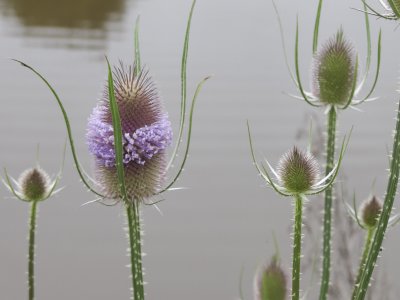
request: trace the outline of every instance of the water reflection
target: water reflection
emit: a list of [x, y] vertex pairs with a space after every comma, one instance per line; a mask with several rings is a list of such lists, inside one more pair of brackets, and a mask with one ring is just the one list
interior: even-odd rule
[[7, 34], [14, 35], [21, 35], [31, 37], [40, 37], [41, 46], [45, 46], [76, 48], [104, 48], [105, 43], [110, 31], [115, 31], [119, 29], [120, 25], [126, 5], [125, 0], [61, 0], [57, 1], [51, 0], [0, 0], [0, 10], [5, 17], [9, 20], [16, 19], [20, 26], [8, 26], [8, 30]]

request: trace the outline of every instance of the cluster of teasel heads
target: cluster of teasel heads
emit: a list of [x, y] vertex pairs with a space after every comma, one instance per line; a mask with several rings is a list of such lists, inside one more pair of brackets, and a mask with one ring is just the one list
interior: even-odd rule
[[[185, 116], [187, 111], [186, 64], [188, 54], [190, 27], [196, 0], [192, 4], [187, 24], [182, 57], [181, 80], [181, 108], [179, 130], [175, 147], [169, 160], [167, 158], [167, 149], [172, 143], [173, 137], [171, 124], [165, 111], [156, 87], [147, 70], [141, 67], [141, 60], [139, 46], [139, 19], [137, 20], [135, 32], [135, 60], [133, 65], [127, 66], [122, 63], [112, 70], [107, 58], [108, 72], [108, 80], [103, 95], [89, 117], [87, 129], [87, 142], [90, 153], [95, 157], [95, 173], [93, 179], [86, 175], [78, 161], [68, 116], [59, 96], [50, 84], [38, 71], [21, 61], [17, 61], [35, 73], [47, 86], [54, 96], [63, 115], [67, 130], [71, 150], [77, 171], [83, 183], [97, 198], [93, 202], [99, 202], [105, 205], [114, 205], [121, 202], [125, 208], [127, 216], [129, 246], [131, 262], [132, 299], [141, 300], [145, 298], [142, 264], [140, 206], [142, 204], [152, 205], [151, 198], [170, 190], [183, 171], [189, 151], [194, 110], [196, 99], [207, 77], [198, 84], [191, 103], [188, 121]], [[29, 300], [34, 300], [34, 259], [36, 216], [36, 204], [48, 198], [54, 193], [60, 174], [51, 183], [48, 176], [40, 167], [22, 173], [15, 189], [6, 171], [4, 182], [16, 198], [32, 203], [29, 242], [29, 265], [28, 270]], [[186, 126], [187, 134], [183, 158], [177, 171], [170, 183], [164, 186], [167, 175], [180, 149]], [[111, 204], [106, 199], [110, 199], [115, 202]]]
[[[53, 94], [63, 114], [73, 157], [78, 173], [86, 187], [96, 195], [96, 201], [108, 205], [104, 200], [111, 199], [123, 204], [127, 213], [130, 247], [133, 299], [142, 300], [145, 296], [143, 284], [140, 220], [140, 204], [152, 204], [149, 199], [170, 189], [181, 174], [189, 151], [194, 104], [202, 86], [206, 79], [199, 83], [193, 97], [190, 113], [185, 154], [177, 173], [168, 185], [162, 186], [179, 149], [185, 125], [186, 99], [186, 64], [190, 26], [195, 0], [188, 19], [182, 62], [182, 86], [181, 117], [178, 136], [171, 159], [167, 159], [166, 152], [173, 139], [171, 125], [155, 86], [147, 71], [141, 67], [138, 33], [138, 25], [135, 31], [135, 62], [129, 66], [121, 64], [113, 70], [108, 62], [108, 81], [102, 98], [94, 109], [89, 119], [87, 131], [87, 143], [95, 161], [95, 171], [93, 183], [82, 169], [76, 155], [68, 116], [58, 95], [48, 81], [33, 68], [21, 62], [43, 80]], [[394, 0], [380, 1], [388, 12], [384, 15], [379, 13], [363, 0], [367, 35], [368, 51], [365, 74], [359, 79], [359, 59], [353, 47], [346, 39], [341, 28], [322, 48], [318, 44], [318, 33], [322, 4], [319, 0], [313, 39], [313, 58], [311, 91], [304, 91], [300, 75], [298, 51], [299, 31], [297, 24], [295, 46], [295, 75], [289, 70], [293, 80], [300, 93], [296, 98], [303, 99], [314, 107], [323, 107], [327, 116], [327, 135], [325, 172], [322, 176], [321, 167], [309, 150], [303, 151], [295, 147], [283, 155], [274, 169], [269, 162], [259, 164], [254, 153], [249, 124], [248, 134], [253, 162], [262, 178], [281, 196], [293, 197], [295, 205], [294, 218], [291, 293], [288, 292], [288, 281], [278, 256], [274, 256], [270, 264], [260, 270], [256, 278], [255, 293], [256, 300], [283, 300], [289, 296], [295, 300], [300, 299], [300, 270], [303, 203], [311, 196], [324, 193], [324, 217], [320, 300], [327, 299], [329, 290], [331, 259], [333, 185], [338, 174], [349, 139], [345, 135], [335, 164], [337, 112], [375, 99], [371, 97], [379, 77], [381, 33], [378, 38], [376, 71], [371, 88], [360, 98], [369, 71], [371, 59], [371, 43], [368, 14], [394, 20], [400, 19], [400, 3]], [[397, 186], [400, 158], [400, 119], [398, 115], [387, 190], [384, 201], [372, 195], [356, 210], [355, 200], [353, 207], [347, 206], [350, 214], [361, 228], [366, 231], [365, 243], [351, 299], [361, 300], [365, 297], [387, 227], [400, 221], [400, 217], [390, 217]], [[51, 181], [45, 171], [37, 167], [24, 172], [14, 183], [5, 170], [5, 183], [14, 196], [23, 201], [31, 203], [28, 266], [29, 300], [34, 298], [34, 253], [37, 204], [55, 194], [60, 173]]]
[[[319, 300], [328, 299], [330, 282], [332, 229], [332, 203], [334, 199], [333, 184], [349, 141], [345, 136], [335, 165], [337, 111], [349, 108], [358, 109], [357, 105], [377, 99], [370, 97], [373, 93], [379, 77], [381, 46], [381, 31], [378, 37], [376, 72], [371, 87], [366, 91], [364, 96], [360, 96], [368, 77], [371, 63], [371, 43], [369, 14], [397, 21], [400, 17], [400, 2], [392, 0], [379, 0], [388, 13], [380, 14], [363, 0], [366, 30], [367, 34], [367, 54], [365, 74], [359, 78], [359, 63], [358, 56], [351, 43], [346, 40], [343, 30], [339, 29], [335, 36], [319, 48], [318, 41], [319, 25], [323, 1], [319, 0], [315, 23], [312, 49], [313, 57], [311, 91], [305, 91], [302, 84], [299, 67], [298, 47], [299, 43], [299, 28], [297, 22], [294, 57], [296, 72], [292, 72], [284, 49], [286, 63], [293, 81], [301, 96], [292, 96], [303, 101], [314, 107], [322, 107], [327, 115], [327, 131], [325, 177], [321, 179], [318, 164], [309, 151], [303, 152], [295, 147], [282, 156], [275, 171], [268, 161], [258, 164], [254, 153], [252, 139], [248, 125], [249, 140], [253, 162], [258, 172], [265, 181], [270, 186], [281, 196], [292, 196], [295, 200], [293, 239], [291, 299], [300, 299], [300, 276], [302, 205], [307, 196], [324, 193], [324, 209], [322, 255], [322, 265]], [[399, 223], [399, 217], [391, 214], [398, 181], [400, 156], [400, 121], [398, 112], [392, 154], [390, 162], [390, 173], [386, 195], [383, 201], [376, 196], [371, 196], [363, 202], [359, 210], [356, 209], [355, 198], [353, 207], [345, 203], [347, 209], [350, 215], [361, 228], [366, 231], [364, 248], [361, 254], [357, 276], [354, 280], [354, 287], [351, 299], [361, 300], [365, 298], [381, 247], [387, 227]], [[284, 271], [274, 259], [261, 273], [256, 282], [256, 299], [286, 299], [286, 295], [281, 293], [282, 287], [277, 282], [286, 287], [287, 283], [283, 278]], [[285, 45], [282, 25], [276, 5], [274, 4], [280, 27], [283, 47]], [[275, 292], [281, 296], [274, 298], [269, 296]]]

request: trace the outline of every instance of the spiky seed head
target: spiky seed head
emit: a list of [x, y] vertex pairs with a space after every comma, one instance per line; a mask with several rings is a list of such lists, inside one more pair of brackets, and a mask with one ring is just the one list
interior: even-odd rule
[[277, 167], [280, 183], [284, 187], [290, 192], [294, 194], [301, 194], [305, 192], [310, 190], [317, 181], [319, 177], [319, 173], [318, 164], [316, 160], [310, 153], [306, 153], [301, 151], [296, 148], [298, 147], [294, 147], [289, 151], [283, 155], [279, 162]]
[[287, 278], [285, 273], [275, 258], [271, 263], [266, 267], [261, 269], [257, 275], [255, 281], [255, 300], [285, 300], [287, 295]]
[[361, 209], [361, 218], [363, 225], [364, 225], [369, 228], [374, 228], [377, 224], [379, 216], [382, 211], [382, 201], [375, 196], [372, 196], [363, 202]]
[[[172, 142], [172, 131], [168, 116], [164, 111], [161, 100], [153, 82], [145, 70], [136, 75], [134, 66], [125, 67], [121, 62], [120, 67], [114, 69], [114, 85], [116, 101], [119, 109], [123, 138], [123, 160], [125, 171], [125, 181], [128, 197], [132, 200], [143, 200], [155, 194], [160, 188], [166, 174], [166, 149]], [[109, 103], [108, 88], [106, 84], [104, 95], [89, 117], [87, 132], [87, 139], [89, 150], [95, 157], [95, 177], [103, 192], [108, 198], [120, 198], [120, 190], [117, 176], [114, 145], [114, 136], [111, 113]]]
[[19, 192], [23, 199], [31, 201], [39, 201], [44, 199], [48, 195], [50, 184], [50, 180], [48, 174], [42, 169], [38, 167], [34, 167], [36, 168], [29, 169], [23, 172], [20, 176], [18, 180]]
[[335, 37], [333, 38], [318, 51], [314, 57], [313, 63], [312, 76], [313, 77], [312, 86], [313, 94], [323, 103], [330, 105], [336, 105], [341, 106], [345, 105], [348, 101], [352, 91], [355, 69], [355, 56], [353, 52], [352, 47], [344, 38], [342, 30], [339, 30]]

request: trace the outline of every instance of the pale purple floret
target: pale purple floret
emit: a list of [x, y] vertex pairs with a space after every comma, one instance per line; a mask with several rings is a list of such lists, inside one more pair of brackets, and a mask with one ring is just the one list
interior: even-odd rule
[[[133, 162], [142, 165], [162, 150], [166, 149], [172, 143], [172, 132], [171, 125], [166, 114], [161, 120], [137, 129], [133, 132], [123, 132], [123, 163], [126, 164]], [[90, 152], [97, 158], [97, 162], [107, 167], [111, 167], [115, 166], [115, 156], [114, 145], [113, 126], [101, 120], [97, 114], [93, 113], [89, 120], [88, 127], [87, 139]]]

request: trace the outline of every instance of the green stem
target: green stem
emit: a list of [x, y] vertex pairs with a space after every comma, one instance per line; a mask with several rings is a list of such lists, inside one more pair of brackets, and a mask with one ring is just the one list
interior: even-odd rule
[[37, 201], [32, 201], [31, 206], [30, 218], [29, 227], [29, 239], [28, 262], [28, 298], [29, 300], [33, 300], [34, 298], [34, 268], [35, 246], [35, 237], [36, 221]]
[[138, 204], [135, 201], [130, 204], [126, 204], [126, 209], [128, 222], [129, 234], [130, 251], [131, 263], [131, 273], [133, 293], [133, 300], [144, 300], [144, 292], [142, 266], [141, 238], [140, 224]]
[[376, 232], [374, 235], [365, 265], [362, 272], [359, 285], [355, 287], [355, 300], [363, 300], [365, 297], [377, 259], [382, 249], [382, 245], [392, 210], [397, 188], [400, 168], [399, 164], [400, 160], [400, 100], [397, 116], [396, 127], [391, 160], [390, 174], [385, 199], [382, 211], [376, 228]]
[[[367, 234], [366, 238], [363, 252], [362, 257], [360, 263], [359, 269], [355, 283], [355, 287], [356, 286], [359, 284], [361, 276], [362, 273], [367, 259], [371, 244], [374, 232], [375, 232], [375, 229], [373, 228], [369, 228]], [[356, 298], [355, 297], [355, 290], [354, 290], [352, 295], [352, 299]]]
[[[333, 189], [331, 185], [325, 192], [324, 216], [323, 233], [323, 248], [322, 277], [320, 291], [320, 300], [326, 300], [328, 292], [329, 286], [330, 275], [331, 255], [331, 238], [332, 216], [332, 209]], [[327, 139], [326, 168], [325, 175], [329, 174], [334, 166], [335, 140], [336, 130], [336, 111], [333, 106], [328, 113], [328, 127], [327, 131], [328, 135]]]
[[295, 204], [295, 215], [294, 230], [293, 253], [292, 276], [292, 300], [300, 300], [300, 268], [301, 250], [301, 246], [302, 214], [302, 199], [300, 195], [296, 195], [295, 198], [296, 203]]

